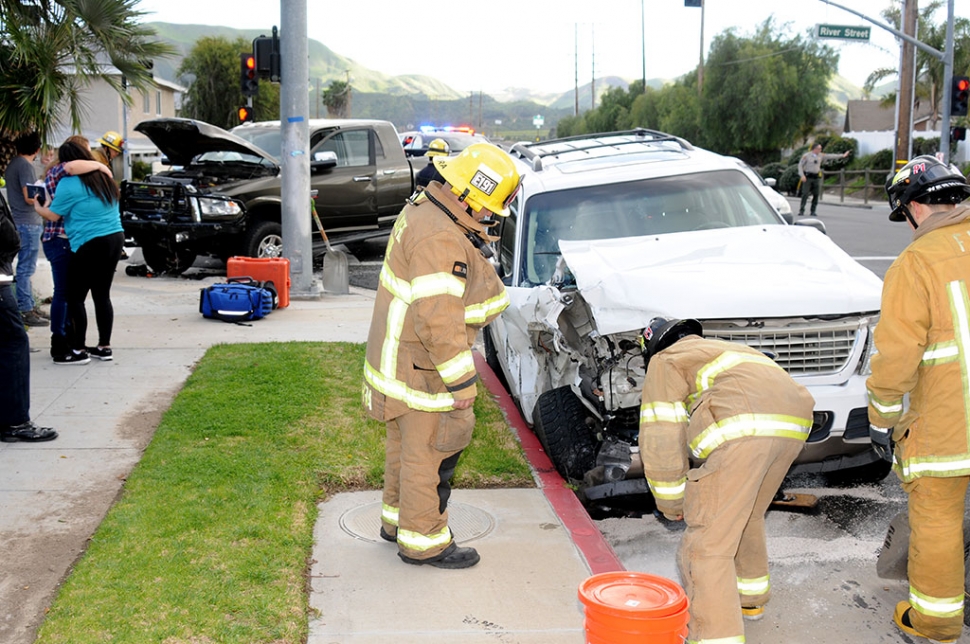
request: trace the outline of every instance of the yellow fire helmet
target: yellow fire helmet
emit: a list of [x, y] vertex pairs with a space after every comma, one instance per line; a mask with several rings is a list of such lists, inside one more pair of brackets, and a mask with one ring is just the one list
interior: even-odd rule
[[426, 155], [427, 157], [442, 156], [446, 156], [450, 154], [450, 148], [447, 142], [440, 138], [436, 138], [429, 143]]
[[125, 142], [120, 133], [113, 131], [107, 131], [97, 142], [103, 146], [111, 149], [117, 152], [121, 153]]
[[455, 157], [436, 156], [432, 161], [440, 173], [451, 186], [452, 192], [469, 205], [475, 213], [484, 208], [499, 216], [508, 216], [510, 204], [515, 197], [521, 185], [521, 179], [510, 156], [500, 148], [490, 143], [476, 143], [466, 148]]

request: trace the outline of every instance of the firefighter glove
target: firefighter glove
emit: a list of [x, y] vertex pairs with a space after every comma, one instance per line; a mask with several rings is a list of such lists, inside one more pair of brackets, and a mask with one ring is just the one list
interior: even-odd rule
[[892, 436], [893, 428], [883, 428], [870, 424], [869, 433], [873, 449], [882, 459], [888, 462], [893, 462], [893, 447]]

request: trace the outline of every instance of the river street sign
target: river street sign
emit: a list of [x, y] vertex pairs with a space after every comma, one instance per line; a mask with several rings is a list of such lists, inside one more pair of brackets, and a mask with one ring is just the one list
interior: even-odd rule
[[838, 39], [860, 41], [869, 41], [871, 29], [870, 27], [866, 27], [839, 25], [816, 24], [815, 29], [815, 38], [821, 38]]

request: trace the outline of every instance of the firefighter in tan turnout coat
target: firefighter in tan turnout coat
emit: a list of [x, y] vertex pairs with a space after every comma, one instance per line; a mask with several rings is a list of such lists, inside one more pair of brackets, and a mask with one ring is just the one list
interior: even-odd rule
[[433, 161], [446, 183], [433, 182], [404, 208], [389, 236], [366, 351], [364, 401], [371, 416], [387, 425], [381, 537], [398, 543], [400, 559], [412, 564], [427, 564], [441, 568], [465, 568], [475, 565], [480, 557], [474, 548], [457, 546], [448, 525], [447, 503], [451, 492], [450, 481], [461, 453], [470, 442], [475, 422], [472, 405], [477, 392], [477, 377], [471, 349], [478, 331], [506, 308], [510, 302], [503, 284], [487, 257], [486, 219], [493, 214], [507, 217], [509, 204], [518, 190], [520, 179], [510, 157], [494, 144], [472, 144], [455, 158], [436, 157]]
[[770, 591], [764, 515], [811, 430], [814, 398], [769, 357], [744, 345], [700, 337], [703, 329], [698, 321], [654, 319], [644, 332], [644, 356], [648, 366], [642, 396], [639, 442], [646, 478], [659, 510], [670, 520], [685, 520], [687, 528], [682, 541], [678, 561], [690, 604], [689, 643], [739, 644], [745, 642], [743, 619], [761, 619]]
[[[908, 496], [910, 535], [908, 569], [910, 587], [908, 601], [898, 602], [893, 620], [905, 633], [942, 641], [955, 641], [962, 633], [964, 600], [964, 518], [966, 493], [970, 476], [970, 241], [970, 207], [958, 204], [970, 196], [970, 188], [960, 170], [924, 155], [905, 165], [887, 184], [892, 221], [908, 221], [915, 232], [913, 242], [899, 255], [885, 275], [880, 319], [875, 332], [876, 354], [871, 361], [872, 375], [868, 378], [870, 433], [874, 446], [893, 466]], [[904, 395], [909, 393], [909, 408], [904, 411]]]

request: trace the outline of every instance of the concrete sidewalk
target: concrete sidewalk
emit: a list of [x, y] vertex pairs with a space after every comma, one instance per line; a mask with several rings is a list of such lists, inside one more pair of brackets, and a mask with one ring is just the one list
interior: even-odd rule
[[[31, 328], [31, 417], [58, 430], [60, 437], [51, 443], [0, 443], [0, 541], [4, 554], [0, 566], [0, 643], [31, 644], [58, 588], [123, 487], [125, 479], [140, 458], [165, 410], [208, 347], [218, 343], [282, 341], [365, 341], [373, 303], [373, 292], [354, 288], [350, 295], [298, 301], [249, 327], [203, 319], [198, 312], [199, 289], [224, 278], [210, 277], [200, 280], [128, 277], [121, 263], [111, 292], [115, 310], [114, 361], [67, 366], [54, 365], [49, 356], [49, 331], [45, 328]], [[468, 571], [445, 571], [402, 564], [393, 547], [377, 538], [379, 492], [340, 494], [322, 503], [313, 555], [311, 644], [379, 642], [407, 632], [406, 641], [495, 641], [511, 644], [583, 642], [582, 613], [576, 598], [577, 586], [594, 571], [619, 568], [619, 563], [590, 520], [575, 509], [575, 496], [546, 471], [536, 473], [541, 487], [521, 490], [456, 491], [453, 497], [456, 536], [482, 551], [483, 562]], [[34, 289], [49, 295], [49, 264], [40, 258]], [[89, 343], [97, 337], [94, 315], [89, 303]], [[448, 597], [447, 607], [426, 600], [431, 586], [436, 597]]]

